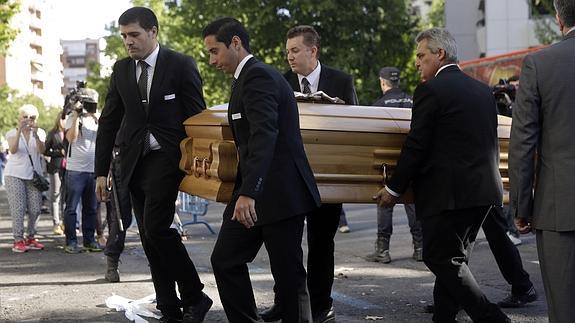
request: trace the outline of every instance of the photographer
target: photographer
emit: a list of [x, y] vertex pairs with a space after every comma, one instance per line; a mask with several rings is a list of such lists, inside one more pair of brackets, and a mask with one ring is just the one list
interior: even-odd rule
[[[70, 97], [64, 110], [68, 112], [65, 124], [66, 138], [69, 143], [65, 180], [66, 184], [66, 205], [64, 215], [66, 245], [64, 249], [65, 253], [79, 253], [83, 251], [97, 252], [102, 250], [95, 238], [96, 216], [97, 203], [95, 192], [94, 164], [95, 158], [95, 144], [98, 127], [98, 118], [96, 114], [98, 93], [94, 90], [85, 88], [78, 88]], [[80, 199], [82, 203], [82, 222], [83, 248], [79, 248], [76, 233], [76, 211]]]
[[496, 100], [497, 108], [500, 115], [511, 117], [512, 115], [512, 106], [515, 100], [515, 97], [519, 82], [518, 75], [514, 75], [508, 79], [500, 79], [498, 84], [493, 87], [493, 94]]
[[[18, 111], [17, 127], [9, 130], [6, 134], [10, 155], [5, 170], [6, 190], [10, 212], [13, 220], [12, 227], [14, 242], [12, 252], [22, 253], [31, 250], [39, 250], [44, 249], [44, 245], [35, 238], [36, 228], [41, 208], [42, 198], [41, 191], [33, 185], [34, 170], [39, 174], [43, 173], [41, 165], [41, 156], [45, 148], [44, 144], [46, 135], [43, 129], [37, 127], [38, 109], [30, 104], [24, 104]], [[28, 214], [28, 221], [27, 230], [25, 230], [24, 221], [26, 214]], [[27, 237], [23, 234], [27, 231]]]

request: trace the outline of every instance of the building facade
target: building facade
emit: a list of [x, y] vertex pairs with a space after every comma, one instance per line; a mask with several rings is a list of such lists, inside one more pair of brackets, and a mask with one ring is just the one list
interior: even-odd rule
[[458, 52], [460, 60], [467, 60], [487, 56], [492, 56], [529, 48], [540, 45], [536, 35], [536, 20], [541, 19], [553, 19], [553, 15], [534, 15], [536, 0], [446, 0], [445, 11], [446, 28], [453, 34], [458, 44]]
[[61, 45], [63, 49], [62, 59], [64, 82], [62, 90], [63, 95], [67, 93], [76, 86], [76, 81], [86, 81], [89, 74], [89, 67], [91, 63], [100, 63], [100, 58], [99, 40], [95, 39], [85, 39], [83, 40], [61, 40]]
[[43, 100], [47, 106], [61, 106], [63, 101], [62, 90], [62, 72], [63, 68], [60, 59], [62, 51], [57, 33], [48, 22], [61, 18], [55, 17], [52, 1], [44, 0], [20, 0], [20, 10], [12, 19], [10, 23], [11, 27], [19, 31], [17, 36], [8, 49], [5, 56], [0, 57], [0, 85], [6, 85], [22, 94], [34, 94]]

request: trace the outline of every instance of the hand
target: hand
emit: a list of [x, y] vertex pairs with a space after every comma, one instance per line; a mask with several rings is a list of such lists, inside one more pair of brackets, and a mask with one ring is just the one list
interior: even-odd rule
[[377, 194], [372, 197], [372, 199], [377, 201], [378, 205], [381, 207], [392, 207], [398, 202], [399, 198], [392, 195], [387, 191], [384, 187], [377, 192]]
[[525, 218], [521, 218], [517, 217], [519, 218], [515, 218], [515, 224], [520, 234], [526, 234], [532, 231], [532, 227], [530, 222]]
[[28, 130], [30, 126], [29, 121], [28, 123], [28, 119], [23, 119], [20, 123], [20, 129], [24, 130]]
[[257, 222], [257, 215], [255, 209], [255, 200], [249, 196], [240, 195], [238, 199], [235, 204], [234, 213], [231, 219], [239, 222], [244, 225], [248, 229], [254, 226], [255, 222]]
[[99, 202], [104, 202], [109, 200], [110, 191], [109, 193], [108, 189], [107, 180], [107, 176], [98, 176], [96, 179], [96, 196]]

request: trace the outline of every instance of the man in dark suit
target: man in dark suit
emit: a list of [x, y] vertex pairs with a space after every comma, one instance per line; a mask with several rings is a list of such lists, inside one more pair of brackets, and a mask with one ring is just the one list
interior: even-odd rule
[[575, 116], [575, 92], [573, 88], [575, 81], [575, 12], [575, 0], [555, 0], [556, 18], [564, 37], [562, 41], [530, 55], [524, 59], [520, 78], [520, 84], [513, 110], [513, 119], [509, 149], [510, 193], [510, 209], [515, 218], [519, 230], [523, 233], [535, 230], [543, 282], [547, 298], [549, 322], [575, 322], [575, 201], [572, 196], [575, 191], [575, 146], [573, 145]]
[[272, 274], [276, 283], [280, 300], [286, 309], [281, 318], [283, 322], [312, 322], [301, 243], [305, 215], [320, 206], [320, 196], [304, 150], [300, 131], [297, 105], [291, 88], [279, 72], [250, 55], [249, 36], [244, 27], [235, 19], [227, 17], [211, 22], [203, 31], [204, 42], [210, 57], [209, 63], [226, 73], [234, 76], [230, 101], [228, 108], [228, 119], [239, 155], [239, 162], [236, 181], [231, 200], [224, 212], [222, 225], [211, 259], [220, 297], [229, 322], [257, 322], [259, 319], [246, 263], [253, 261], [263, 243], [268, 251]]
[[[284, 74], [292, 89], [305, 94], [321, 91], [332, 97], [336, 96], [345, 101], [346, 104], [357, 105], [358, 103], [352, 77], [345, 73], [321, 64], [318, 59], [320, 50], [320, 36], [312, 26], [301, 25], [292, 28], [287, 32], [286, 51], [291, 70]], [[335, 320], [335, 316], [332, 306], [331, 290], [333, 285], [334, 263], [334, 239], [341, 217], [345, 220], [341, 202], [337, 204], [324, 204], [318, 209], [308, 215], [307, 220], [308, 258], [307, 264], [308, 276], [307, 280], [314, 322], [331, 322]], [[263, 320], [267, 322], [279, 320], [283, 309], [276, 294], [273, 306], [260, 313]]]
[[457, 65], [457, 51], [454, 39], [445, 29], [433, 28], [422, 32], [416, 38], [417, 45], [416, 62], [423, 82], [415, 90], [410, 131], [403, 146], [395, 171], [385, 187], [375, 197], [381, 206], [393, 206], [409, 185], [413, 185], [417, 217], [422, 221], [423, 237], [423, 261], [436, 276], [434, 288], [435, 313], [432, 319], [436, 322], [454, 322], [460, 305], [467, 312], [474, 322], [509, 322], [507, 316], [483, 294], [468, 267], [469, 256], [479, 228], [491, 208], [502, 204], [502, 186], [499, 171], [499, 146], [497, 132], [497, 113], [494, 98], [489, 87], [465, 75]]
[[[129, 189], [143, 247], [149, 262], [157, 299], [157, 307], [163, 314], [162, 322], [202, 322], [212, 303], [211, 299], [202, 292], [203, 285], [177, 231], [171, 228], [179, 184], [184, 175], [178, 168], [180, 156], [179, 143], [185, 136], [183, 121], [206, 108], [202, 93], [202, 82], [195, 63], [192, 58], [159, 46], [157, 39], [158, 23], [155, 15], [149, 8], [135, 7], [123, 12], [118, 21], [121, 35], [129, 56], [116, 62], [113, 69], [105, 105], [100, 121], [96, 145], [96, 167], [97, 183], [96, 192], [100, 200], [107, 200], [106, 181], [116, 135], [122, 121], [122, 138], [118, 141], [121, 152], [122, 185], [126, 185]], [[176, 295], [176, 282], [181, 300]]]

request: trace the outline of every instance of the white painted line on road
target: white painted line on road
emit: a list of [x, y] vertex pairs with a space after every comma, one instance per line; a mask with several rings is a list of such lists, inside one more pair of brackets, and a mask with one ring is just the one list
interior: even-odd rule
[[341, 303], [360, 309], [366, 310], [367, 309], [382, 309], [382, 307], [378, 305], [373, 304], [363, 300], [359, 299], [334, 291], [332, 291], [331, 295], [334, 300]]

